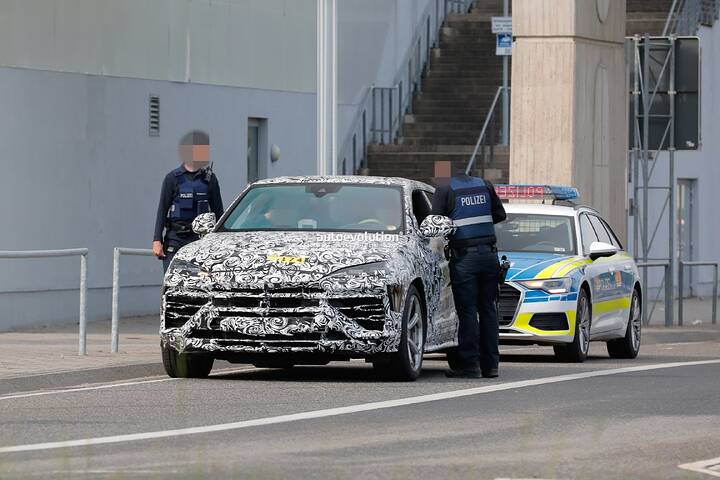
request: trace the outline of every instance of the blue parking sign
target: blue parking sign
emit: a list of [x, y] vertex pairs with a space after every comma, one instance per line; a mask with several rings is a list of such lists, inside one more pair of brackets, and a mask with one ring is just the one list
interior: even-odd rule
[[496, 35], [496, 55], [503, 56], [512, 55], [512, 34], [506, 33], [501, 33]]

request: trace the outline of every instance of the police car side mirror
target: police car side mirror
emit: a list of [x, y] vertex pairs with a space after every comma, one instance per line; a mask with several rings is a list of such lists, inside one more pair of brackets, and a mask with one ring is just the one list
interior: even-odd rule
[[613, 245], [603, 242], [593, 242], [590, 246], [590, 250], [589, 255], [591, 260], [595, 260], [602, 257], [609, 257], [614, 255], [618, 252], [618, 248]]
[[213, 231], [216, 225], [216, 215], [212, 212], [199, 214], [192, 222], [192, 231], [201, 237]]
[[442, 236], [447, 237], [455, 232], [456, 228], [452, 221], [449, 217], [441, 215], [428, 215], [421, 224], [419, 230], [421, 236], [427, 238], [433, 238]]

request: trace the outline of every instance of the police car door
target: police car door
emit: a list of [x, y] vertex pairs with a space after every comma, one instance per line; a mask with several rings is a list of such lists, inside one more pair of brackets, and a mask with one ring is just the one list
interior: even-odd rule
[[[610, 270], [611, 262], [606, 258], [600, 258], [592, 262], [585, 267], [585, 276], [590, 286], [592, 311], [591, 336], [612, 330], [614, 321], [604, 307], [605, 303], [612, 295], [610, 288], [612, 287]], [[589, 254], [591, 243], [601, 241], [596, 232], [592, 224], [589, 213], [583, 212], [579, 217], [580, 233], [581, 231], [583, 255], [589, 259]]]
[[633, 261], [624, 251], [613, 231], [603, 219], [590, 213], [589, 218], [601, 242], [614, 245], [618, 250], [617, 254], [607, 258], [604, 262], [609, 270], [608, 287], [613, 295], [600, 307], [608, 312], [609, 321], [612, 329], [624, 330], [629, 316], [630, 305], [634, 283]]

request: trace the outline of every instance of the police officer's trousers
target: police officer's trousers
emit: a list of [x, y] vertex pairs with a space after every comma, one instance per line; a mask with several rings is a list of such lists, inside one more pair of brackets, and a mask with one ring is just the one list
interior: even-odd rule
[[498, 286], [499, 263], [495, 249], [489, 245], [478, 245], [465, 249], [455, 250], [456, 254], [450, 261], [451, 282], [455, 306], [459, 318], [458, 345], [457, 357], [461, 368], [477, 368], [478, 363], [483, 372], [498, 367], [499, 361], [497, 309], [495, 304]]

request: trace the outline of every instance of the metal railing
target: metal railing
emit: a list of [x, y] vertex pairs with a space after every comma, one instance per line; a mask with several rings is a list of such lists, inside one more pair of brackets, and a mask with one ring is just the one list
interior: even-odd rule
[[696, 35], [698, 30], [699, 25], [712, 26], [719, 17], [720, 13], [720, 1], [716, 0], [674, 0], [668, 14], [663, 31], [663, 37], [671, 34], [678, 35]]
[[712, 324], [717, 324], [717, 309], [718, 287], [718, 271], [720, 267], [720, 262], [708, 262], [686, 261], [680, 261], [678, 273], [679, 280], [678, 291], [679, 296], [678, 311], [678, 325], [682, 327], [684, 314], [683, 308], [684, 286], [684, 269], [688, 267], [705, 266], [710, 266], [714, 267], [714, 275], [712, 301]]
[[121, 255], [141, 256], [153, 256], [152, 250], [146, 249], [129, 248], [115, 247], [113, 253], [113, 268], [112, 291], [111, 335], [111, 353], [117, 353], [119, 345], [119, 315], [120, 265], [120, 259]]
[[[503, 93], [509, 97], [510, 90], [509, 86], [506, 93], [504, 87], [500, 86], [497, 90], [485, 119], [483, 125], [465, 171], [469, 175], [475, 163], [478, 152], [482, 149], [481, 177], [485, 175], [484, 169], [494, 164], [494, 147], [497, 143], [497, 124], [499, 115], [496, 112], [500, 97]], [[486, 150], [486, 146], [489, 151], [489, 155]], [[502, 131], [502, 123], [500, 128]]]
[[645, 269], [656, 267], [664, 267], [664, 276], [663, 281], [653, 302], [653, 308], [648, 315], [646, 307], [648, 303], [646, 291], [642, 296], [642, 320], [644, 325], [648, 325], [653, 313], [661, 292], [663, 291], [662, 286], [665, 285], [665, 296], [664, 300], [665, 306], [665, 327], [671, 327], [673, 323], [672, 288], [672, 282], [670, 279], [670, 262], [666, 261], [657, 261], [653, 262], [640, 262], [636, 263], [637, 267]]
[[441, 26], [450, 13], [458, 14], [467, 13], [474, 4], [474, 0], [436, 0], [429, 3], [415, 27], [413, 37], [394, 78], [391, 86], [383, 86], [371, 85], [365, 88], [353, 119], [341, 147], [338, 151], [337, 169], [340, 174], [353, 174], [367, 168], [367, 146], [371, 143], [385, 144], [392, 143], [402, 134], [403, 118], [406, 113], [412, 113], [412, 102], [414, 94], [422, 90], [422, 78], [428, 66], [432, 49], [439, 46]]
[[0, 258], [11, 259], [46, 258], [77, 256], [81, 257], [79, 296], [79, 340], [78, 355], [87, 355], [87, 318], [86, 314], [87, 306], [87, 262], [88, 248], [76, 248], [74, 249], [46, 250], [26, 251], [0, 251]]

